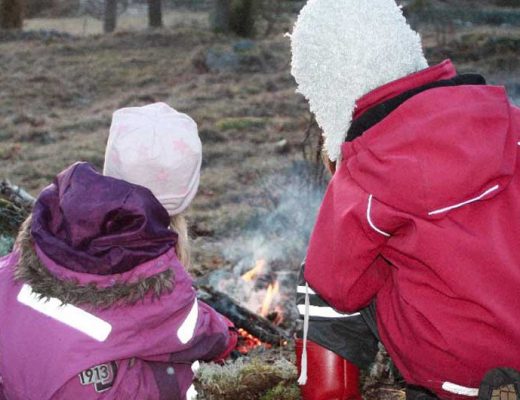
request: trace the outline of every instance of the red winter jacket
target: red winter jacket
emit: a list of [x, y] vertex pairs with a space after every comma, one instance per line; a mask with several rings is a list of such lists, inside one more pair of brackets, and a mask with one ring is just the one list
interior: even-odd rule
[[[492, 86], [455, 86], [428, 90], [411, 98], [360, 137], [343, 145], [343, 158], [325, 196], [311, 240], [306, 262], [305, 279], [322, 297], [341, 312], [356, 312], [376, 298], [378, 322], [381, 338], [399, 369], [409, 383], [429, 388], [445, 399], [462, 399], [477, 395], [477, 389], [486, 371], [501, 365], [520, 369], [520, 206], [519, 144], [520, 128], [520, 109], [511, 105], [503, 88]], [[370, 107], [408, 90], [434, 81], [452, 78], [456, 73], [451, 63], [447, 61], [439, 65], [381, 87], [358, 101], [357, 117]]]

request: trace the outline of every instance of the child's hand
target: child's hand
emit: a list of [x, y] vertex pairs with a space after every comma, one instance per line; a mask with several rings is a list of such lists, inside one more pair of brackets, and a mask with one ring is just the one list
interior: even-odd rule
[[217, 357], [213, 361], [217, 363], [222, 363], [228, 358], [235, 348], [237, 344], [238, 340], [238, 332], [233, 323], [228, 319], [224, 317], [225, 320], [228, 326], [228, 331], [229, 335], [228, 344], [225, 350]]

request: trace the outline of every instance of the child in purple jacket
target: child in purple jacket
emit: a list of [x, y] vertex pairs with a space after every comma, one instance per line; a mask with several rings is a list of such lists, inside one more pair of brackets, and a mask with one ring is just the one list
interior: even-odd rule
[[184, 268], [189, 266], [186, 227], [181, 214], [194, 197], [199, 182], [201, 147], [195, 123], [186, 115], [178, 113], [163, 103], [145, 107], [120, 110], [115, 113], [108, 146], [104, 177], [86, 163], [78, 163], [63, 171], [38, 197], [31, 216], [23, 225], [13, 252], [0, 260], [0, 399], [16, 400], [79, 399], [190, 399], [197, 395], [191, 381], [199, 360], [212, 360], [225, 358], [236, 345], [236, 337], [225, 318], [196, 298], [191, 279]]

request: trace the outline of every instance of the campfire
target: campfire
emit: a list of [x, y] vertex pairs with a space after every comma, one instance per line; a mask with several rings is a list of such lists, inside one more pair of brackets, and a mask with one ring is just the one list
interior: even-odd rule
[[[279, 280], [288, 274], [276, 269], [264, 258], [260, 258], [247, 266], [247, 261], [243, 261], [231, 271], [215, 271], [209, 279], [207, 284], [199, 288], [199, 298], [205, 301], [231, 320], [238, 329], [239, 339], [237, 350], [242, 354], [247, 354], [254, 349], [269, 349], [275, 346], [282, 346], [286, 345], [290, 336], [291, 325], [296, 319], [286, 319], [291, 301], [288, 292], [293, 288], [295, 280], [293, 275], [285, 285]], [[200, 296], [201, 290], [212, 293], [208, 296]], [[279, 263], [280, 270], [285, 264]]]
[[[275, 282], [274, 284], [269, 284], [266, 296], [261, 308], [260, 315], [267, 317], [273, 314], [269, 312], [274, 299], [279, 293], [279, 283]], [[278, 316], [279, 315], [277, 311], [274, 311], [274, 315], [276, 315], [275, 322], [281, 322], [281, 320]]]
[[280, 288], [279, 281], [265, 273], [267, 270], [267, 261], [264, 259], [259, 259], [253, 268], [242, 275], [241, 278], [246, 282], [257, 282], [260, 284], [254, 286], [262, 286], [262, 281], [266, 282], [266, 278], [260, 279], [265, 275], [272, 280], [267, 286], [265, 296], [261, 302], [256, 312], [260, 315], [279, 325], [283, 322], [283, 314], [282, 309], [276, 305], [280, 300]]
[[[279, 308], [274, 309], [273, 305], [278, 298], [280, 293], [278, 280], [270, 284], [269, 282], [264, 299], [259, 307], [258, 314], [263, 317], [273, 322], [277, 325], [281, 323], [283, 318]], [[239, 337], [239, 342], [237, 349], [241, 354], [246, 354], [253, 349], [258, 347], [271, 348], [272, 344], [263, 342], [243, 328], [238, 329]], [[258, 259], [253, 268], [242, 275], [241, 279], [246, 282], [254, 282], [263, 274], [266, 269], [267, 263], [266, 259]]]
[[247, 282], [250, 282], [257, 278], [262, 272], [265, 268], [266, 264], [266, 260], [264, 259], [259, 259], [253, 268], [244, 274], [242, 275], [242, 279]]

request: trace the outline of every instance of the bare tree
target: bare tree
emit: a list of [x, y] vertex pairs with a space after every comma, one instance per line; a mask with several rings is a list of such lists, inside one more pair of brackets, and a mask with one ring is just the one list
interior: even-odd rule
[[261, 2], [258, 0], [255, 1], [251, 0], [233, 0], [231, 7], [231, 11], [230, 26], [232, 31], [238, 35], [244, 37], [252, 37], [255, 32], [255, 24], [258, 17], [258, 11], [261, 6]]
[[149, 27], [154, 28], [158, 28], [163, 26], [162, 15], [162, 4], [161, 0], [148, 0], [148, 11], [149, 23]]
[[23, 7], [22, 0], [0, 0], [0, 29], [21, 29], [23, 25]]
[[110, 33], [114, 31], [116, 27], [117, 19], [117, 0], [105, 0], [104, 19], [104, 33]]
[[[240, 36], [247, 37], [252, 37], [255, 32], [255, 24], [263, 7], [264, 1], [272, 1], [270, 0], [214, 0], [214, 6], [210, 18], [210, 22], [213, 30], [217, 32], [232, 32]], [[282, 2], [278, 0], [276, 2]]]
[[231, 7], [230, 0], [215, 0], [213, 9], [210, 17], [211, 19], [210, 21], [213, 31], [218, 32], [222, 32], [226, 33], [230, 31], [230, 12], [231, 14], [230, 5]]

